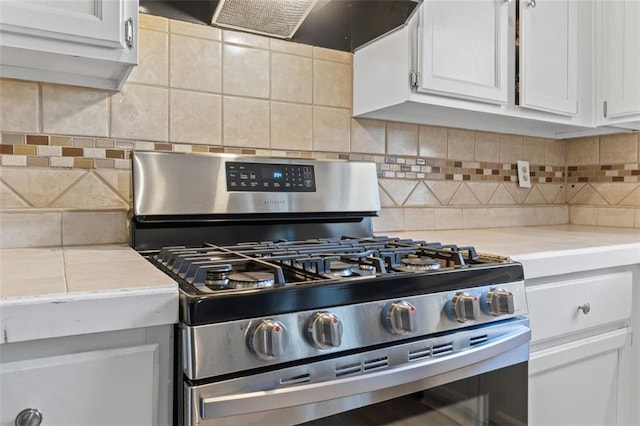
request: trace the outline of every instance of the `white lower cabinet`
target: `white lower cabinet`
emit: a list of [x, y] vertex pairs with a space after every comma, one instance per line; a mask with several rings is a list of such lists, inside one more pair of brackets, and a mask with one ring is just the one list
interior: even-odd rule
[[627, 379], [632, 370], [631, 356], [633, 275], [631, 270], [612, 271], [608, 270], [560, 278], [548, 277], [527, 282], [527, 296], [530, 313], [532, 333], [531, 352], [529, 366], [529, 426], [620, 425], [629, 424], [629, 407], [630, 383]]
[[5, 426], [21, 424], [15, 420], [23, 410], [31, 410], [31, 416], [42, 416], [42, 425], [146, 425], [171, 424], [171, 327], [132, 330], [0, 345], [0, 384], [0, 425]]
[[551, 426], [584, 425], [618, 425], [618, 393], [621, 352], [628, 343], [630, 333], [627, 327], [622, 329], [532, 353], [529, 365], [529, 425]]

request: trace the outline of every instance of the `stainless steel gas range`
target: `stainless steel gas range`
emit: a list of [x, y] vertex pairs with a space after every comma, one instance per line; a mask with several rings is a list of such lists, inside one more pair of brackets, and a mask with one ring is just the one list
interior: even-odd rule
[[133, 152], [134, 211], [131, 225], [133, 246], [180, 284], [180, 323], [177, 329], [177, 423], [186, 425], [355, 424], [527, 424], [527, 369], [530, 335], [522, 266], [507, 258], [477, 253], [475, 248], [373, 235], [372, 219], [380, 209], [376, 169], [373, 163], [222, 155]]

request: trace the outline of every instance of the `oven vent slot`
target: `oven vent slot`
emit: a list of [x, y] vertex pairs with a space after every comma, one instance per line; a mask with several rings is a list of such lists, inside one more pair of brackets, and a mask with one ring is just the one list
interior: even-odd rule
[[427, 358], [431, 356], [431, 347], [425, 347], [427, 348], [422, 348], [409, 351], [408, 355], [408, 359], [409, 361], [413, 361], [422, 359]]
[[482, 336], [478, 336], [470, 338], [469, 342], [470, 346], [473, 346], [484, 343], [485, 342], [488, 340], [488, 335], [480, 335]]
[[433, 356], [437, 356], [452, 353], [453, 351], [453, 343], [448, 343], [446, 344], [438, 345], [433, 347], [432, 352]]
[[383, 357], [375, 359], [369, 361], [365, 361], [363, 364], [363, 371], [367, 371], [375, 369], [388, 367], [388, 357]]
[[362, 368], [362, 364], [358, 362], [358, 363], [346, 365], [345, 366], [337, 367], [335, 370], [335, 376], [337, 377], [341, 377], [361, 372]]
[[310, 373], [305, 373], [307, 374], [303, 374], [292, 377], [286, 378], [281, 378], [280, 380], [280, 384], [283, 385], [288, 386], [286, 385], [291, 385], [310, 382]]

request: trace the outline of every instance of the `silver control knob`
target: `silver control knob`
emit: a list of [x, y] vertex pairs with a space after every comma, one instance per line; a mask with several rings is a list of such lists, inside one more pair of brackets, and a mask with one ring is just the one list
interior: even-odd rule
[[478, 297], [465, 293], [459, 292], [454, 295], [451, 302], [452, 311], [454, 316], [458, 322], [463, 323], [467, 321], [474, 320], [479, 316], [479, 302]]
[[39, 426], [42, 421], [42, 415], [40, 411], [32, 408], [22, 410], [16, 417], [15, 420], [15, 426]]
[[259, 358], [267, 360], [278, 358], [284, 353], [288, 343], [288, 338], [285, 327], [279, 322], [274, 320], [267, 319], [262, 321], [251, 331], [248, 342], [249, 347]]
[[411, 304], [405, 301], [396, 301], [389, 304], [385, 314], [386, 326], [391, 333], [398, 335], [408, 334], [416, 331], [416, 308]]
[[502, 289], [490, 289], [486, 296], [486, 302], [489, 313], [493, 316], [499, 316], [507, 314], [514, 314], [514, 300], [512, 292]]
[[319, 349], [326, 349], [340, 346], [343, 332], [342, 324], [339, 318], [335, 315], [329, 312], [316, 312], [309, 321], [307, 331], [308, 338], [312, 346]]

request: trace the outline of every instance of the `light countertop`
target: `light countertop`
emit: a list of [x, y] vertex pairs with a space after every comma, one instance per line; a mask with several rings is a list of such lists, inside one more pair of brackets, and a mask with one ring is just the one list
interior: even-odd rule
[[618, 266], [640, 264], [640, 229], [571, 225], [545, 226], [429, 231], [412, 231], [395, 233], [391, 236], [411, 238], [415, 240], [437, 241], [444, 244], [453, 243], [461, 246], [470, 245], [475, 247], [478, 252], [507, 256], [523, 264], [526, 279]]
[[5, 343], [28, 340], [168, 324], [177, 323], [178, 315], [177, 286], [174, 281], [158, 270], [127, 245], [96, 245], [61, 247], [6, 249], [0, 250], [0, 318], [2, 330], [0, 341]]

